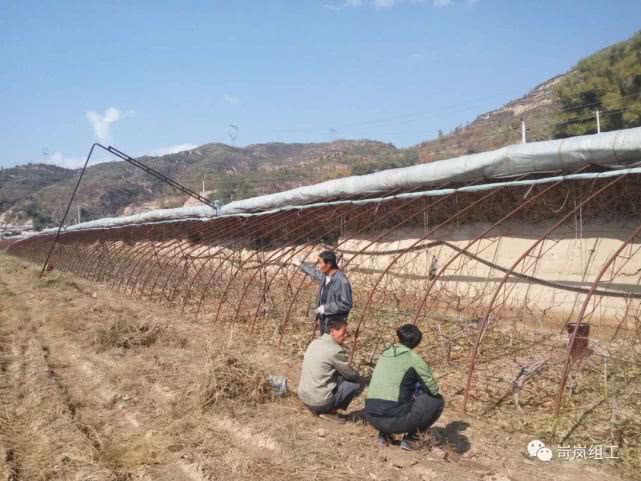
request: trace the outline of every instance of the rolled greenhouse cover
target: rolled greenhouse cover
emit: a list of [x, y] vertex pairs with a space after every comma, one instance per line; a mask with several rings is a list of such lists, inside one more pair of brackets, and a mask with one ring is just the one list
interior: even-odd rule
[[[166, 209], [157, 209], [142, 213], [127, 216], [111, 217], [102, 218], [64, 227], [64, 231], [71, 231], [118, 227], [127, 225], [144, 224], [175, 220], [186, 219], [211, 218], [219, 215], [218, 210], [206, 205], [195, 207], [189, 207]], [[43, 229], [42, 233], [47, 234], [55, 233], [58, 229], [56, 228]]]
[[[390, 169], [367, 175], [347, 177], [272, 194], [245, 199], [227, 204], [218, 210], [208, 206], [167, 209], [159, 209], [134, 215], [101, 219], [64, 227], [64, 231], [72, 231], [109, 228], [132, 225], [192, 219], [206, 220], [222, 215], [246, 215], [276, 209], [320, 203], [326, 201], [398, 190], [411, 190], [420, 186], [427, 187], [445, 184], [450, 182], [465, 183], [483, 179], [490, 181], [537, 173], [553, 173], [574, 171], [585, 165], [592, 164], [615, 169], [630, 167], [641, 160], [641, 127], [591, 135], [574, 137], [565, 139], [513, 145], [489, 152], [474, 154], [402, 168]], [[58, 229], [45, 229], [42, 234], [54, 234]]]
[[225, 215], [259, 211], [291, 205], [302, 205], [332, 199], [379, 193], [393, 190], [438, 185], [450, 182], [469, 182], [481, 179], [500, 179], [528, 174], [572, 171], [590, 163], [611, 168], [621, 168], [641, 160], [641, 127], [558, 140], [512, 145], [493, 151], [474, 154], [402, 168], [386, 170], [367, 175], [347, 177], [276, 193], [232, 202], [222, 207], [221, 213]]

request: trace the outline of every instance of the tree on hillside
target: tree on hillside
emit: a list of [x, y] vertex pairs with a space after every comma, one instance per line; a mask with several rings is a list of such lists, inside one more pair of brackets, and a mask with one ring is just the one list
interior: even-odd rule
[[579, 62], [575, 69], [571, 72], [556, 86], [555, 91], [559, 97], [562, 110], [559, 123], [555, 127], [554, 134], [557, 138], [596, 133], [595, 110], [601, 110], [601, 127], [602, 131], [641, 126], [641, 31], [630, 39], [607, 48]]

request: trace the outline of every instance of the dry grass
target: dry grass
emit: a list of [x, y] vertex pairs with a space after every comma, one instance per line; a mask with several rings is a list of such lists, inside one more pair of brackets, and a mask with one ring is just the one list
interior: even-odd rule
[[205, 410], [223, 401], [228, 401], [252, 405], [264, 403], [271, 399], [271, 387], [267, 381], [267, 374], [243, 356], [222, 352], [211, 354], [205, 380], [200, 389], [200, 400], [201, 408]]
[[26, 346], [22, 361], [19, 397], [10, 420], [9, 435], [11, 443], [15, 446], [19, 464], [20, 479], [38, 480], [69, 479], [73, 474], [80, 475], [85, 479], [105, 480], [111, 478], [111, 473], [98, 465], [97, 450], [85, 437], [80, 426], [75, 422], [74, 415], [75, 407], [63, 397], [47, 366], [42, 347], [37, 341], [32, 339]]
[[31, 286], [34, 289], [44, 289], [49, 288], [66, 289], [71, 288], [76, 290], [80, 292], [84, 292], [79, 283], [73, 280], [58, 275], [58, 276], [45, 277], [41, 278], [36, 278], [32, 281]]
[[95, 343], [98, 347], [99, 352], [116, 347], [127, 349], [134, 346], [150, 346], [156, 342], [161, 332], [160, 326], [154, 322], [149, 320], [135, 321], [124, 319], [114, 319], [107, 327], [99, 328], [96, 333], [95, 338]]

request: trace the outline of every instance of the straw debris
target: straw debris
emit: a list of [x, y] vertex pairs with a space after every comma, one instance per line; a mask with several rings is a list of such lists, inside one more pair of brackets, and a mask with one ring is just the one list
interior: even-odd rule
[[211, 355], [205, 381], [200, 390], [200, 400], [201, 408], [205, 410], [224, 401], [234, 400], [232, 401], [252, 405], [265, 403], [271, 399], [271, 387], [268, 382], [266, 373], [261, 370], [248, 360], [226, 353]]
[[108, 326], [97, 330], [96, 334], [95, 343], [101, 351], [116, 347], [127, 349], [134, 346], [149, 346], [156, 342], [160, 334], [161, 330], [160, 326], [155, 322], [147, 320], [138, 321], [138, 322], [121, 319], [116, 319]]

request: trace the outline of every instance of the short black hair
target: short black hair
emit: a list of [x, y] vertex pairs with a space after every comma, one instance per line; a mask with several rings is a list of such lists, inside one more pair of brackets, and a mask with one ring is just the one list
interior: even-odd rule
[[325, 263], [330, 265], [331, 268], [338, 268], [336, 254], [332, 251], [327, 250], [320, 253], [319, 256]]
[[327, 320], [326, 328], [328, 333], [332, 330], [337, 330], [341, 328], [345, 325], [347, 324], [347, 320], [343, 318], [337, 317], [335, 318], [331, 318]]
[[396, 333], [398, 337], [400, 343], [404, 345], [410, 349], [412, 349], [419, 345], [422, 339], [422, 334], [418, 327], [412, 324], [404, 324], [397, 329]]

